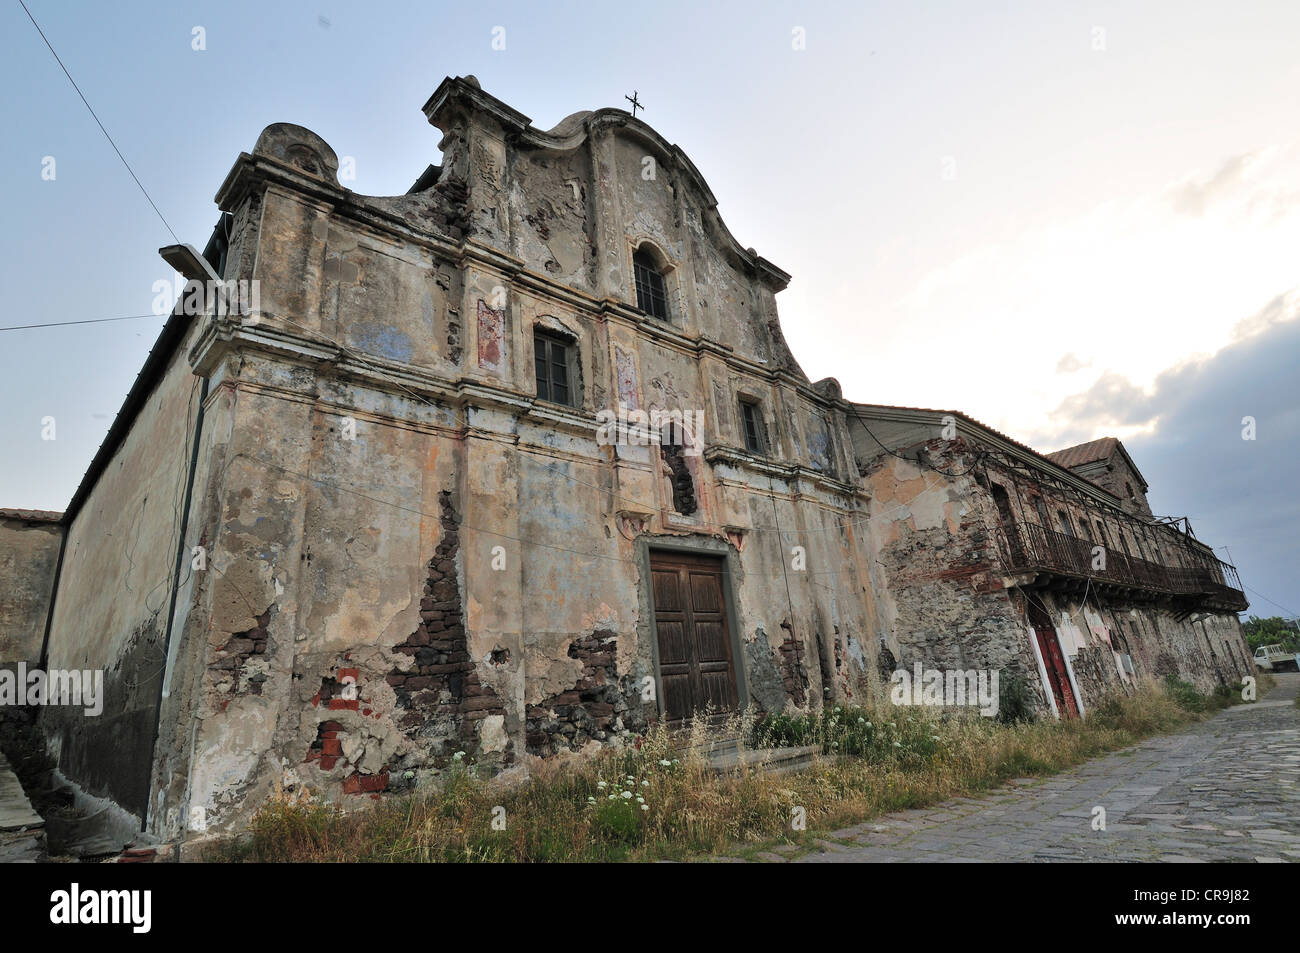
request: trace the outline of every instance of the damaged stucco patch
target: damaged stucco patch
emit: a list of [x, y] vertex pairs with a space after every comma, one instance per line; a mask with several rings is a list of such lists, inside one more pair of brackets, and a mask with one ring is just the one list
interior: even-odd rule
[[580, 676], [565, 690], [526, 707], [526, 737], [528, 753], [538, 755], [551, 755], [563, 750], [581, 750], [591, 741], [606, 741], [626, 731], [643, 731], [646, 726], [639, 705], [629, 705], [628, 696], [636, 691], [631, 677], [625, 677], [621, 686], [617, 674], [618, 636], [610, 630], [597, 630], [590, 635], [574, 640], [566, 653], [578, 666]]
[[262, 686], [269, 674], [269, 664], [266, 656], [269, 636], [268, 629], [273, 610], [269, 608], [255, 619], [255, 625], [249, 629], [233, 634], [228, 641], [217, 650], [209, 664], [209, 668], [213, 673], [216, 692], [220, 694], [237, 693], [261, 694]]
[[[441, 538], [428, 565], [428, 575], [420, 605], [420, 621], [415, 632], [393, 650], [393, 656], [410, 660], [393, 667], [384, 678], [394, 695], [398, 726], [429, 759], [444, 759], [457, 751], [496, 756], [502, 763], [512, 760], [511, 741], [504, 737], [505, 709], [495, 690], [481, 678], [479, 663], [469, 654], [457, 561], [460, 545], [459, 519], [447, 490], [439, 494]], [[495, 653], [490, 653], [484, 663], [490, 668]]]
[[240, 801], [249, 782], [257, 776], [257, 767], [271, 749], [278, 718], [279, 706], [276, 700], [255, 695], [243, 695], [227, 701], [222, 709], [203, 719], [191, 775], [190, 811], [197, 807], [206, 815], [204, 825], [210, 827], [220, 823], [225, 810]]
[[213, 570], [220, 575], [223, 585], [214, 587], [211, 628], [220, 638], [223, 633], [227, 637], [257, 628], [260, 618], [274, 603], [276, 596], [276, 585], [271, 564], [265, 560], [237, 557], [224, 566], [217, 562]]

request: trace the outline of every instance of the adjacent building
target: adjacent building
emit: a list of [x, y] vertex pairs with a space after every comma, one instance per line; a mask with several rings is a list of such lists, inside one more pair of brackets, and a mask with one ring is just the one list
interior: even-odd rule
[[1208, 691], [1254, 672], [1236, 614], [1247, 606], [1236, 571], [1193, 535], [1189, 521], [1153, 518], [1146, 498], [1147, 485], [1118, 439], [1105, 438], [1044, 456], [959, 412], [853, 404], [848, 423], [873, 512], [871, 540], [879, 573], [881, 651], [888, 667], [918, 659], [940, 668], [993, 669], [1022, 679], [1040, 693], [1044, 708], [1059, 716], [1076, 717], [1110, 693], [1127, 690], [1137, 678], [1175, 676]]

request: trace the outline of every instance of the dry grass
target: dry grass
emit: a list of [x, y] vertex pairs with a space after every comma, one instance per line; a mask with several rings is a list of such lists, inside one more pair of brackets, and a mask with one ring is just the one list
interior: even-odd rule
[[[687, 748], [660, 729], [643, 738], [639, 748], [611, 751], [578, 767], [541, 766], [527, 782], [509, 787], [475, 777], [472, 765], [454, 770], [437, 793], [386, 800], [349, 814], [311, 798], [280, 796], [263, 806], [246, 838], [217, 847], [211, 859], [256, 861], [419, 862], [599, 861], [700, 858], [725, 851], [739, 853], [780, 842], [805, 843], [812, 835], [899, 809], [922, 806], [983, 790], [1010, 778], [1050, 774], [1160, 732], [1176, 729], [1236, 701], [1230, 694], [1198, 695], [1183, 684], [1147, 684], [1133, 695], [1111, 701], [1082, 721], [1003, 724], [976, 717], [945, 717], [927, 709], [844, 709], [827, 713], [834, 722], [821, 739], [829, 750], [837, 731], [856, 734], [858, 754], [839, 755], [808, 771], [775, 777], [753, 769], [721, 777], [712, 772], [702, 751], [709, 739], [700, 727]], [[806, 811], [808, 833], [790, 829], [795, 808]], [[748, 728], [733, 723], [718, 733]]]

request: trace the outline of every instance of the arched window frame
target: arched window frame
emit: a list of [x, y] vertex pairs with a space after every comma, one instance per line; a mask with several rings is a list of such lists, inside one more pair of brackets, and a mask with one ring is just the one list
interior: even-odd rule
[[675, 317], [673, 302], [673, 283], [670, 278], [675, 269], [670, 260], [652, 241], [644, 240], [634, 245], [631, 256], [632, 272], [632, 295], [638, 309], [656, 319], [672, 323]]

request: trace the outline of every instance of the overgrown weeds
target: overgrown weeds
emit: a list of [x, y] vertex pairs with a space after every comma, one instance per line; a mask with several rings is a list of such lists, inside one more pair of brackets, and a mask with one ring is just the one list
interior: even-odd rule
[[[455, 768], [437, 791], [383, 801], [344, 813], [335, 806], [303, 796], [278, 795], [260, 809], [247, 836], [214, 849], [212, 859], [258, 861], [420, 862], [601, 861], [698, 858], [782, 841], [798, 843], [823, 830], [989, 788], [1012, 777], [1050, 774], [1159, 732], [1175, 729], [1235, 701], [1230, 694], [1201, 695], [1188, 684], [1169, 680], [1105, 702], [1083, 720], [1056, 722], [946, 716], [926, 708], [834, 708], [806, 717], [775, 716], [754, 727], [744, 718], [712, 731], [700, 722], [687, 740], [656, 727], [635, 746], [609, 752], [575, 767], [543, 763], [526, 782], [509, 785], [475, 777], [471, 769]], [[736, 733], [768, 746], [820, 744], [830, 756], [814, 767], [796, 774], [774, 775], [752, 769], [716, 774], [706, 756], [711, 738]], [[806, 816], [808, 833], [791, 829], [793, 817]]]

